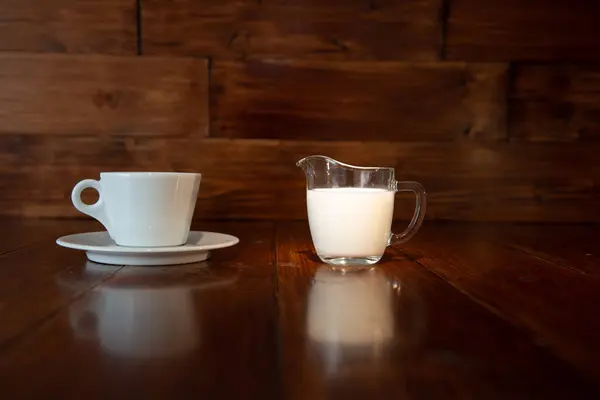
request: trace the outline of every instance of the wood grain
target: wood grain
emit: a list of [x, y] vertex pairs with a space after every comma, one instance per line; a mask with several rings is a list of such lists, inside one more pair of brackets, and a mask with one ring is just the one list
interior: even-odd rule
[[471, 66], [461, 63], [339, 62], [323, 62], [288, 60], [275, 61], [225, 62], [216, 63], [213, 71], [211, 88], [212, 126], [211, 136], [225, 137], [342, 140], [449, 141], [458, 140], [466, 136], [494, 138], [506, 138], [505, 119], [506, 66], [490, 64]]
[[[397, 168], [397, 180], [418, 180], [429, 190], [427, 219], [497, 221], [600, 221], [597, 207], [598, 191], [595, 183], [600, 175], [600, 167], [597, 162], [598, 146], [571, 144], [545, 145], [498, 143], [486, 145], [467, 142], [443, 144], [439, 143], [333, 142], [204, 139], [206, 140], [96, 137], [60, 139], [48, 137], [0, 135], [0, 163], [3, 167], [0, 183], [0, 210], [5, 215], [47, 217], [63, 216], [82, 217], [70, 203], [70, 192], [77, 181], [86, 178], [98, 178], [100, 171], [131, 170], [154, 171], [196, 171], [204, 174], [196, 210], [196, 218], [231, 219], [274, 219], [306, 218], [304, 173], [294, 165], [301, 157], [321, 153], [351, 164], [369, 166], [391, 166]], [[397, 196], [396, 218], [408, 219], [414, 210], [414, 198]]]
[[514, 76], [510, 93], [511, 114], [511, 127], [509, 132], [511, 140], [525, 140], [541, 142], [548, 141], [587, 141], [598, 140], [600, 133], [600, 66], [594, 65], [583, 65], [563, 64], [545, 65], [526, 64], [514, 66]]
[[[0, 328], [0, 353], [23, 336], [25, 332], [36, 328], [68, 303], [70, 299], [62, 296], [60, 288], [56, 285], [56, 281], [71, 275], [83, 264], [80, 253], [63, 249], [56, 245], [55, 240], [62, 235], [80, 232], [86, 229], [99, 230], [96, 222], [66, 221], [61, 223], [50, 222], [14, 224], [10, 235], [21, 240], [16, 250], [0, 258], [0, 313], [3, 323]], [[83, 279], [73, 292], [72, 297], [77, 297], [88, 289], [117, 271], [119, 267], [106, 270], [92, 279]]]
[[403, 246], [403, 252], [463, 292], [512, 323], [526, 328], [540, 345], [544, 346], [594, 379], [598, 379], [597, 359], [600, 350], [595, 333], [600, 327], [598, 320], [585, 317], [593, 314], [595, 306], [600, 300], [600, 280], [595, 276], [583, 274], [576, 269], [569, 269], [513, 248], [482, 240], [477, 228], [467, 227], [463, 229], [424, 226], [417, 236]]
[[55, 221], [50, 220], [42, 221], [34, 219], [11, 218], [9, 219], [4, 218], [1, 220], [3, 233], [1, 237], [0, 246], [0, 255], [2, 255], [16, 251], [40, 242], [49, 238], [54, 238], [59, 234], [63, 235], [80, 231], [82, 224], [87, 224], [88, 227], [94, 226], [98, 230], [104, 229], [99, 222], [84, 222], [80, 220], [64, 220], [59, 224]]
[[136, 26], [136, 2], [129, 0], [61, 0], [56, 1], [32, 0], [3, 0], [0, 18], [0, 51], [59, 52], [82, 53], [137, 54]]
[[208, 135], [208, 68], [206, 59], [91, 55], [66, 55], [2, 53], [0, 57], [0, 122], [0, 134], [86, 135], [203, 136]]
[[600, 255], [597, 244], [600, 240], [600, 233], [595, 226], [576, 226], [570, 225], [558, 226], [548, 229], [543, 226], [523, 226], [506, 228], [495, 226], [489, 229], [489, 238], [555, 264], [560, 266], [583, 274], [600, 276]]
[[199, 2], [188, 0], [166, 2], [158, 0], [145, 0], [142, 9], [143, 52], [149, 54], [178, 54], [208, 56], [217, 60], [229, 59], [278, 58], [345, 60], [351, 59], [416, 60], [420, 61], [437, 59], [441, 47], [440, 0], [374, 1], [353, 0], [349, 1], [329, 0], [254, 1], [214, 0]]
[[582, 0], [555, 2], [550, 3], [544, 0], [495, 0], [482, 2], [477, 0], [454, 0], [450, 2], [449, 18], [447, 24], [446, 49], [447, 58], [453, 60], [478, 61], [541, 60], [547, 61], [588, 60], [600, 60], [600, 43], [597, 39], [600, 34], [600, 26], [597, 22], [600, 11], [600, 4], [594, 1]]
[[509, 68], [504, 64], [479, 64], [468, 64], [466, 68], [467, 80], [467, 94], [464, 98], [464, 107], [469, 111], [470, 125], [468, 130], [463, 131], [463, 135], [480, 140], [507, 140], [507, 114], [508, 100], [507, 96], [509, 79]]
[[[232, 248], [215, 251], [209, 262], [167, 267], [116, 267], [86, 262], [83, 252], [56, 247], [32, 248], [30, 254], [37, 254], [33, 263], [16, 255], [3, 261], [26, 276], [29, 269], [47, 281], [45, 286], [24, 282], [21, 292], [8, 307], [0, 309], [2, 316], [20, 313], [23, 319], [36, 320], [35, 324], [23, 325], [19, 336], [0, 347], [0, 385], [5, 396], [34, 398], [50, 395], [63, 398], [117, 398], [128, 392], [150, 398], [192, 398], [201, 393], [212, 398], [278, 398], [277, 356], [273, 272], [273, 226], [269, 224], [204, 224], [194, 228], [229, 233], [240, 237], [240, 243]], [[69, 270], [57, 275], [51, 271], [67, 266], [57, 258], [47, 259], [50, 253], [61, 254], [73, 260]], [[46, 307], [46, 315], [42, 319], [36, 310]], [[5, 331], [14, 325], [3, 323], [0, 331]], [[60, 304], [51, 311], [47, 304]], [[0, 294], [1, 301], [10, 299]]]
[[[278, 226], [277, 245], [281, 363], [285, 397], [291, 399], [399, 398], [420, 399], [446, 398], [481, 399], [590, 397], [599, 392], [591, 382], [579, 377], [572, 368], [532, 341], [528, 334], [497, 317], [426, 269], [391, 249], [373, 270], [366, 272], [333, 273], [320, 262], [313, 251], [307, 223]], [[547, 293], [532, 290], [528, 296], [536, 297]], [[443, 240], [434, 242], [441, 248], [445, 246]], [[587, 318], [581, 318], [580, 324], [588, 323]], [[456, 270], [456, 274], [462, 276], [463, 270]], [[465, 278], [470, 270], [464, 269]]]
[[[83, 252], [57, 247], [53, 240], [60, 234], [98, 230], [96, 222], [55, 220], [0, 221], [26, 248], [0, 256], [0, 386], [7, 397], [117, 398], [126, 392], [149, 398], [197, 398], [199, 392], [211, 398], [388, 398], [427, 399], [435, 398], [534, 399], [599, 398], [597, 361], [600, 349], [596, 343], [597, 319], [590, 318], [598, 301], [598, 276], [584, 272], [575, 251], [586, 251], [600, 233], [596, 227], [546, 225], [528, 228], [528, 237], [542, 232], [551, 244], [561, 240], [567, 252], [546, 254], [542, 257], [560, 257], [568, 266], [539, 259], [547, 249], [534, 242], [530, 252], [500, 243], [488, 234], [522, 233], [522, 225], [462, 224], [428, 224], [402, 248], [390, 248], [373, 270], [360, 273], [333, 273], [315, 258], [307, 222], [277, 223], [197, 221], [191, 229], [224, 232], [241, 238], [236, 246], [215, 251], [207, 262], [167, 267], [108, 266], [87, 262]], [[27, 234], [37, 237], [32, 243]]]

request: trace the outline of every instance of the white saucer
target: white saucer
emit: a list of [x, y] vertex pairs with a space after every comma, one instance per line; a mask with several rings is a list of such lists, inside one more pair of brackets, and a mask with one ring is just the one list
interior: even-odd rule
[[126, 247], [116, 245], [106, 231], [67, 235], [57, 239], [56, 244], [68, 248], [85, 251], [89, 260], [100, 263], [118, 265], [171, 265], [198, 262], [206, 260], [209, 256], [211, 250], [233, 246], [240, 241], [237, 237], [221, 233], [194, 231], [190, 231], [187, 243], [181, 246], [163, 247]]

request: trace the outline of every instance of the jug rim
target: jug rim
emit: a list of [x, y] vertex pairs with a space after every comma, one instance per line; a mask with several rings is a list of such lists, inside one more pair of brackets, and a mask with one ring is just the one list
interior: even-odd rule
[[394, 170], [394, 167], [365, 166], [360, 166], [354, 165], [339, 161], [328, 156], [320, 155], [311, 155], [303, 158], [299, 160], [295, 165], [299, 167], [303, 161], [312, 158], [318, 158], [325, 159], [336, 164], [346, 167], [354, 169], [363, 170]]

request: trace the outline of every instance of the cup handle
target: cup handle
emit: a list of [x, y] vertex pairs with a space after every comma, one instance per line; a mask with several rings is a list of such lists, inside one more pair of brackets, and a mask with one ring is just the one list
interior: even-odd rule
[[427, 196], [425, 188], [420, 183], [413, 181], [400, 181], [402, 182], [395, 181], [394, 188], [396, 192], [412, 191], [416, 196], [416, 208], [412, 219], [409, 225], [405, 231], [399, 234], [391, 234], [390, 237], [389, 245], [396, 245], [404, 243], [413, 237], [417, 232], [422, 224], [425, 216]]
[[[73, 189], [71, 195], [71, 199], [73, 204], [77, 210], [97, 220], [105, 226], [108, 231], [110, 229], [108, 228], [106, 215], [104, 211], [104, 205], [100, 182], [92, 179], [86, 179], [77, 183]], [[99, 195], [98, 201], [93, 204], [88, 205], [81, 200], [81, 194], [86, 188], [91, 188], [97, 191]]]
[[69, 308], [69, 319], [71, 327], [73, 330], [76, 337], [83, 340], [93, 340], [97, 338], [98, 311], [90, 309], [98, 300], [98, 295], [93, 292], [90, 300], [86, 301], [80, 299], [72, 304]]

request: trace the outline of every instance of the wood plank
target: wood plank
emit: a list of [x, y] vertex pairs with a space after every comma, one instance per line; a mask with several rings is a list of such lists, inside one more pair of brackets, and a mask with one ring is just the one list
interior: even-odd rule
[[593, 398], [599, 394], [599, 387], [577, 375], [575, 371], [532, 341], [530, 336], [492, 314], [427, 270], [390, 249], [382, 261], [370, 272], [340, 274], [332, 272], [316, 259], [306, 223], [279, 227], [277, 237], [280, 337], [282, 374], [285, 397], [291, 399], [401, 398], [406, 399], [457, 398], [463, 399], [554, 398]]
[[[209, 262], [167, 267], [124, 267], [107, 279], [98, 278], [115, 267], [86, 262], [83, 253], [64, 249], [80, 261], [70, 273], [47, 285], [46, 297], [34, 295], [32, 285], [26, 285], [20, 296], [22, 314], [31, 317], [31, 311], [43, 303], [60, 299], [67, 303], [37, 324], [24, 329], [18, 338], [0, 349], [0, 386], [7, 397], [119, 398], [126, 392], [149, 398], [196, 398], [201, 393], [212, 398], [277, 398], [278, 385], [277, 354], [273, 272], [273, 224], [199, 224], [196, 228], [230, 233], [240, 237], [240, 243], [232, 248], [215, 251]], [[30, 267], [15, 260], [22, 272]], [[92, 281], [96, 282], [92, 289], [86, 284]], [[38, 253], [39, 260], [48, 252]]]
[[149, 54], [179, 54], [208, 56], [217, 60], [229, 59], [276, 58], [326, 59], [330, 60], [369, 59], [436, 60], [440, 51], [441, 35], [439, 14], [441, 6], [441, 0], [376, 1], [340, 0], [315, 1], [310, 0], [274, 1], [258, 1], [214, 0], [199, 2], [188, 0], [166, 2], [158, 0], [145, 0], [142, 9], [142, 30], [143, 52]]
[[0, 133], [79, 135], [205, 136], [208, 132], [208, 68], [206, 59], [91, 55], [66, 55], [2, 53], [0, 57], [0, 119], [2, 123]]
[[594, 1], [582, 0], [555, 2], [550, 3], [544, 0], [489, 0], [484, 2], [477, 0], [453, 0], [450, 4], [449, 18], [447, 23], [446, 54], [447, 58], [453, 60], [482, 61], [541, 60], [545, 61], [564, 60], [600, 60], [600, 42], [597, 40], [600, 34], [600, 26], [597, 22], [600, 14], [600, 4]]
[[490, 229], [489, 238], [515, 248], [563, 267], [583, 274], [600, 276], [600, 254], [597, 250], [600, 239], [600, 230], [595, 226], [579, 226], [575, 225], [557, 226], [528, 226], [520, 225], [507, 227], [495, 227]]
[[10, 253], [0, 256], [0, 317], [3, 322], [0, 326], [0, 353], [14, 342], [19, 340], [25, 332], [34, 329], [41, 323], [88, 289], [117, 271], [118, 267], [107, 269], [100, 274], [82, 279], [70, 295], [65, 295], [57, 284], [58, 281], [77, 273], [85, 262], [81, 252], [70, 251], [56, 245], [55, 241], [59, 236], [89, 230], [98, 230], [98, 223], [88, 221], [40, 222], [27, 221], [18, 227], [13, 227], [15, 236], [23, 236], [26, 232], [37, 238], [33, 242]]
[[88, 226], [95, 226], [98, 231], [103, 229], [101, 224], [97, 222], [84, 222], [80, 220], [62, 220], [59, 225], [55, 220], [45, 220], [14, 218], [1, 218], [0, 225], [2, 228], [2, 232], [0, 244], [0, 255], [30, 246], [41, 241], [56, 238], [57, 236], [80, 231], [82, 223]]
[[[452, 143], [326, 142], [207, 139], [202, 140], [172, 139], [93, 137], [62, 139], [47, 137], [2, 135], [0, 139], [1, 184], [0, 212], [5, 215], [47, 217], [83, 217], [71, 205], [70, 192], [77, 181], [86, 178], [98, 178], [101, 171], [127, 170], [160, 171], [197, 171], [204, 174], [196, 210], [196, 218], [230, 219], [235, 218], [258, 219], [306, 219], [304, 173], [294, 165], [301, 157], [321, 153], [351, 164], [367, 166], [391, 166], [397, 168], [397, 179], [421, 181], [429, 192], [427, 214], [428, 219], [447, 220], [511, 221], [599, 221], [597, 180], [600, 173], [597, 155], [600, 150], [597, 145], [564, 144], [546, 145], [499, 143], [484, 145], [470, 142]], [[410, 197], [399, 196], [395, 214], [398, 219], [407, 219], [413, 214], [414, 200]]]
[[297, 139], [421, 141], [453, 141], [466, 137], [506, 138], [506, 66], [502, 64], [424, 63], [419, 64], [396, 62], [324, 62], [289, 60], [241, 62], [217, 62], [214, 67], [211, 86], [212, 136], [225, 137]]
[[137, 54], [136, 2], [128, 0], [61, 0], [49, 2], [42, 0], [3, 0], [0, 18], [0, 51], [64, 52], [81, 53]]
[[509, 135], [512, 140], [524, 140], [540, 142], [547, 141], [587, 141], [600, 139], [600, 78], [600, 65], [575, 65], [571, 64], [539, 65], [524, 64], [515, 66], [510, 96], [510, 107], [511, 122]]
[[[483, 240], [477, 227], [468, 227], [461, 229], [454, 227], [443, 229], [439, 227], [426, 226], [409, 242], [403, 245], [402, 252], [437, 274], [461, 291], [512, 323], [527, 329], [538, 342], [594, 379], [600, 378], [597, 366], [600, 349], [596, 333], [600, 327], [600, 322], [594, 318], [590, 318], [600, 300], [600, 279], [596, 276], [583, 274], [579, 271], [565, 268], [518, 250], [489, 241]], [[571, 240], [565, 236], [564, 241]]]
[[504, 64], [480, 64], [468, 64], [466, 71], [468, 77], [467, 94], [464, 98], [465, 106], [470, 114], [470, 129], [462, 132], [471, 138], [505, 140], [507, 136], [507, 117], [508, 67]]

